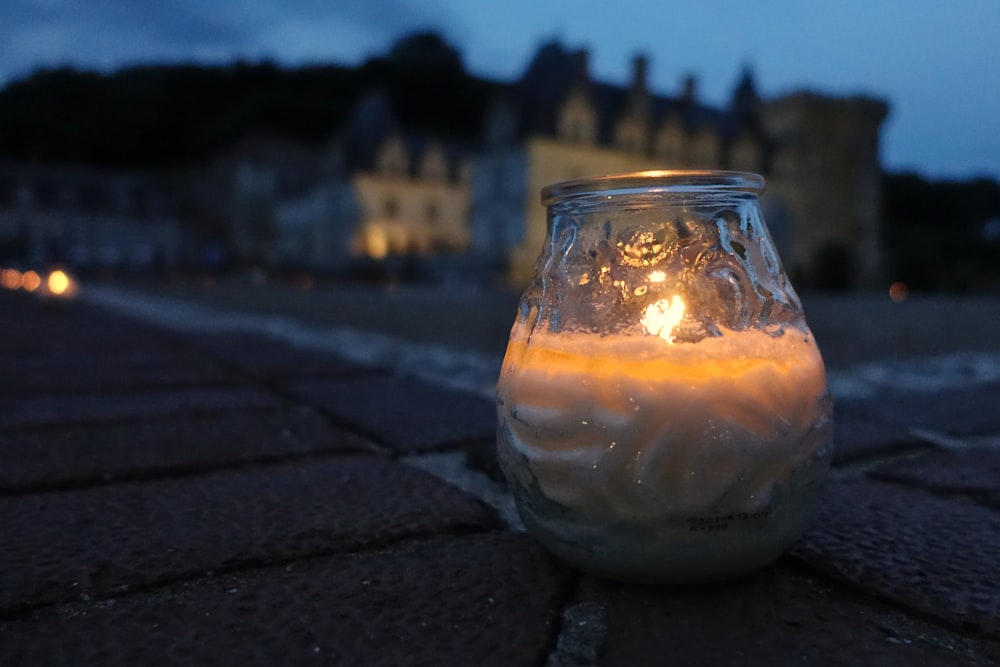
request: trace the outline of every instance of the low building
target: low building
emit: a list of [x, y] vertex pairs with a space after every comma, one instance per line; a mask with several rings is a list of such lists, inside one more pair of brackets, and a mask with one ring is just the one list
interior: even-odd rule
[[385, 94], [375, 91], [361, 97], [349, 118], [326, 145], [309, 147], [271, 136], [246, 137], [216, 162], [215, 172], [232, 185], [232, 197], [225, 214], [230, 220], [229, 244], [240, 264], [338, 272], [364, 259], [374, 262], [400, 257], [425, 257], [464, 253], [470, 245], [471, 162], [467, 151], [445, 139], [436, 139], [406, 127], [395, 114]]
[[83, 271], [106, 269], [144, 270], [172, 268], [182, 261], [183, 231], [161, 188], [147, 176], [135, 173], [101, 171], [87, 168], [51, 165], [42, 166], [5, 163], [0, 166], [0, 262], [11, 261], [35, 268], [62, 264]]

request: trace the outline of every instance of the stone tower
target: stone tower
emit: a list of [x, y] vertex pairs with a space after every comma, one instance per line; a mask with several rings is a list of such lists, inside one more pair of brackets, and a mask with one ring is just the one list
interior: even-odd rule
[[862, 287], [880, 284], [883, 268], [880, 233], [880, 195], [879, 130], [889, 110], [885, 103], [868, 97], [831, 98], [808, 92], [800, 92], [767, 102], [762, 109], [762, 119], [772, 147], [771, 164], [765, 201], [765, 215], [779, 248], [786, 268], [797, 282], [827, 288]]

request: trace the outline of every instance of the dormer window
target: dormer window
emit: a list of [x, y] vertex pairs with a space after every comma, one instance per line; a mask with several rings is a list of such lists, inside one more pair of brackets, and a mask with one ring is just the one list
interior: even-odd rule
[[730, 148], [730, 167], [738, 170], [756, 172], [761, 170], [761, 151], [758, 143], [750, 134], [742, 134], [738, 139]]
[[447, 180], [447, 164], [445, 156], [442, 150], [436, 146], [432, 146], [426, 151], [421, 164], [420, 172], [422, 177], [428, 180], [439, 181], [443, 181]]
[[710, 128], [704, 127], [697, 132], [693, 138], [692, 150], [693, 166], [696, 168], [717, 168], [719, 159], [720, 149], [718, 137]]
[[657, 134], [655, 146], [656, 155], [670, 166], [679, 166], [684, 160], [685, 133], [681, 125], [674, 121], [667, 121], [660, 129]]
[[386, 175], [405, 176], [407, 172], [407, 166], [408, 158], [406, 149], [401, 139], [397, 136], [392, 136], [383, 143], [378, 155], [377, 164], [378, 171]]
[[621, 149], [628, 152], [637, 153], [644, 153], [646, 150], [646, 134], [644, 124], [640, 119], [630, 116], [622, 119], [619, 123], [616, 129], [616, 145]]
[[596, 140], [597, 118], [596, 111], [584, 91], [578, 90], [570, 95], [560, 110], [558, 124], [559, 137], [572, 143], [593, 144]]

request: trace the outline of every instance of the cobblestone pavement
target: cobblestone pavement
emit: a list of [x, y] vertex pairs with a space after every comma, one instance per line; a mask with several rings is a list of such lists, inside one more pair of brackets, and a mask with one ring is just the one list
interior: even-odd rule
[[551, 557], [522, 531], [494, 459], [493, 360], [343, 329], [323, 331], [277, 320], [209, 312], [174, 303], [144, 301], [122, 292], [94, 290], [73, 301], [45, 301], [24, 293], [0, 292], [0, 527], [0, 665], [347, 665], [628, 665], [647, 664], [1000, 665], [1000, 354], [984, 352], [853, 366], [831, 372], [837, 419], [835, 464], [818, 516], [801, 540], [773, 565], [742, 579], [709, 586], [658, 588], [607, 582], [577, 572]]

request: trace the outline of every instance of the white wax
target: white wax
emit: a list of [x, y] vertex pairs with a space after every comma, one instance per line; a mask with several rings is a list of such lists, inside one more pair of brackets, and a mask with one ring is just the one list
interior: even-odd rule
[[778, 338], [759, 331], [733, 332], [694, 343], [671, 343], [654, 336], [601, 336], [585, 334], [533, 334], [529, 346], [517, 330], [513, 333], [498, 385], [501, 418], [510, 435], [509, 446], [527, 461], [531, 476], [547, 499], [581, 515], [611, 522], [632, 520], [645, 524], [667, 521], [692, 522], [730, 512], [751, 513], [769, 512], [774, 493], [796, 493], [789, 485], [819, 481], [800, 477], [823, 475], [826, 470], [815, 461], [829, 456], [829, 417], [824, 368], [812, 336], [792, 328]]

